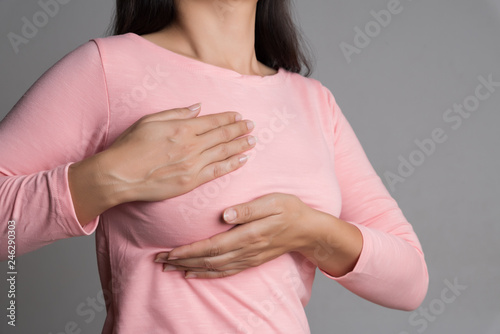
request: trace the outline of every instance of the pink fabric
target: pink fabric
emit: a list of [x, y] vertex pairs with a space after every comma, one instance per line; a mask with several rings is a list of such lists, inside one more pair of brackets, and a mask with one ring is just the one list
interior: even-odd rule
[[[156, 253], [212, 236], [232, 227], [221, 222], [219, 217], [225, 208], [273, 192], [293, 193], [311, 207], [332, 214], [357, 226], [363, 234], [363, 248], [359, 261], [353, 271], [342, 277], [329, 277], [360, 296], [387, 307], [409, 310], [418, 307], [427, 292], [428, 274], [420, 244], [412, 228], [370, 164], [353, 130], [329, 90], [318, 81], [280, 69], [277, 74], [265, 77], [241, 75], [234, 71], [201, 62], [164, 49], [133, 33], [91, 40], [67, 55], [46, 72], [20, 100], [0, 125], [0, 218], [1, 236], [0, 259], [6, 260], [7, 221], [16, 220], [17, 256], [32, 251], [59, 239], [95, 233], [100, 277], [109, 305], [103, 333], [310, 333], [303, 306], [309, 301], [316, 268], [301, 255], [293, 252], [230, 277], [218, 279], [184, 279], [181, 272], [162, 272], [162, 265], [153, 262]], [[255, 122], [254, 134], [260, 139], [248, 162], [239, 170], [178, 197], [155, 203], [137, 202], [123, 204], [109, 210], [82, 228], [76, 218], [68, 186], [67, 171], [69, 165], [107, 148], [121, 132], [143, 115], [177, 107], [184, 107], [202, 101], [201, 115], [234, 110]]]

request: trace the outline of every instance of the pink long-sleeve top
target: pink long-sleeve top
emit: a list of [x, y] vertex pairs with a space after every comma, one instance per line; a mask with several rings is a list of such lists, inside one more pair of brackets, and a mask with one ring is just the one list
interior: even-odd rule
[[[89, 40], [64, 57], [40, 77], [0, 124], [0, 260], [7, 260], [7, 233], [9, 220], [16, 221], [16, 256], [32, 251], [59, 239], [95, 233], [99, 274], [107, 304], [107, 314], [103, 333], [276, 333], [310, 333], [304, 309], [309, 300], [315, 272], [315, 266], [300, 254], [292, 252], [233, 276], [216, 279], [184, 279], [182, 272], [162, 272], [162, 265], [153, 261], [157, 253], [207, 238], [233, 227], [220, 220], [224, 208], [273, 192], [293, 193], [309, 206], [345, 220], [359, 228], [363, 237], [362, 251], [354, 270], [341, 277], [324, 274], [359, 296], [386, 307], [408, 310], [418, 307], [427, 292], [428, 274], [421, 246], [411, 226], [371, 165], [361, 145], [330, 91], [317, 80], [281, 69], [276, 74], [264, 77], [245, 75], [184, 56], [163, 48], [133, 33]], [[68, 185], [67, 171], [70, 165], [109, 147], [118, 135], [143, 115], [174, 108], [187, 106], [202, 101], [201, 115], [235, 110], [256, 123], [253, 133], [260, 141], [249, 151], [250, 159], [241, 169], [207, 183], [184, 195], [158, 202], [132, 202], [113, 207], [82, 228], [76, 217]]]

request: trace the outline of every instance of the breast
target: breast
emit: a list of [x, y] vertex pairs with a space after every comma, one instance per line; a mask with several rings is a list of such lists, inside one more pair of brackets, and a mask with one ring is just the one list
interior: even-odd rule
[[256, 198], [272, 192], [280, 192], [295, 195], [312, 208], [338, 216], [341, 206], [341, 199], [334, 168], [332, 153], [321, 132], [320, 123], [301, 111], [293, 113], [284, 109], [293, 107], [285, 105], [270, 112], [257, 114], [253, 117], [256, 127], [252, 133], [258, 137], [258, 143], [253, 149], [247, 152], [249, 159], [243, 167], [236, 171], [202, 185], [190, 192], [167, 200], [156, 202], [135, 202], [123, 204], [108, 210], [105, 214], [113, 233], [141, 248], [148, 247], [171, 248], [205, 239], [233, 227], [222, 221], [222, 213], [229, 206], [250, 201]]

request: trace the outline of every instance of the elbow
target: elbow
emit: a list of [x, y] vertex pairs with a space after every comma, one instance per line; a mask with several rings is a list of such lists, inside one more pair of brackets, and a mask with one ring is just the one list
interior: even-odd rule
[[422, 256], [422, 264], [419, 272], [411, 277], [408, 283], [407, 292], [406, 297], [401, 301], [402, 303], [398, 309], [405, 311], [415, 311], [420, 307], [424, 300], [426, 296], [428, 291], [429, 281], [429, 277], [427, 267], [425, 261]]
[[418, 293], [408, 298], [406, 302], [399, 309], [403, 311], [414, 311], [418, 309], [420, 307], [424, 300], [427, 294], [427, 286], [423, 286], [419, 289]]

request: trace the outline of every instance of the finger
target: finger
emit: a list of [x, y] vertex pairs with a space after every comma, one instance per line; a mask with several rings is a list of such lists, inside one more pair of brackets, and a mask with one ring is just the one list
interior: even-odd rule
[[[267, 250], [262, 248], [255, 248], [250, 251], [247, 249], [243, 249], [235, 251], [231, 255], [211, 258], [207, 257], [190, 259], [174, 260], [169, 261], [163, 265], [164, 271], [196, 271], [198, 272], [213, 271], [244, 270], [249, 268], [258, 266], [264, 263], [272, 260], [286, 253], [286, 250], [281, 247], [278, 249]], [[208, 260], [210, 264], [206, 264]]]
[[241, 229], [239, 225], [228, 231], [220, 233], [212, 237], [186, 245], [175, 248], [170, 251], [168, 257], [168, 261], [172, 260], [192, 258], [209, 257], [214, 257], [233, 251], [237, 250], [242, 248], [242, 243], [249, 238], [249, 234], [248, 229]]
[[199, 172], [197, 177], [200, 184], [202, 184], [222, 176], [231, 172], [243, 166], [248, 160], [248, 156], [244, 154], [238, 154], [219, 162], [215, 162], [205, 166]]
[[270, 261], [285, 253], [276, 253], [275, 255], [267, 257], [263, 256], [255, 256], [241, 259], [241, 260], [231, 262], [224, 265], [213, 268], [205, 268], [197, 267], [166, 264], [164, 265], [164, 271], [174, 270], [181, 271], [206, 272], [216, 272], [236, 270], [246, 270], [250, 268], [259, 266], [266, 262]]
[[155, 258], [154, 262], [163, 262], [168, 259], [169, 252], [164, 252], [162, 253], [158, 253]]
[[281, 214], [280, 198], [281, 194], [275, 193], [270, 194], [267, 194], [249, 202], [236, 205], [226, 209], [223, 213], [223, 218], [227, 223], [238, 224], [246, 223], [264, 218], [270, 216]]
[[219, 127], [211, 130], [199, 136], [202, 141], [202, 149], [205, 150], [211, 148], [220, 144], [229, 142], [236, 138], [246, 134], [252, 131], [254, 127], [253, 121], [247, 120], [243, 120], [237, 122]]
[[235, 269], [234, 270], [222, 271], [211, 271], [201, 272], [187, 271], [185, 274], [185, 278], [208, 278], [206, 279], [213, 278], [222, 278], [232, 276], [237, 274], [243, 270]]
[[257, 141], [256, 137], [252, 135], [239, 138], [227, 143], [223, 143], [206, 150], [201, 153], [202, 162], [206, 165], [210, 164], [210, 163], [223, 161], [234, 155], [242, 153], [252, 148], [256, 145]]
[[182, 108], [178, 108], [166, 110], [155, 113], [150, 114], [143, 117], [143, 121], [147, 122], [156, 121], [165, 121], [177, 119], [185, 119], [192, 118], [199, 114], [201, 107], [201, 103], [197, 103], [189, 107]]
[[244, 257], [251, 256], [251, 254], [247, 253], [242, 249], [238, 249], [218, 256], [212, 257], [198, 257], [188, 258], [173, 260], [161, 260], [166, 264], [171, 265], [182, 270], [186, 270], [190, 269], [202, 271], [211, 270], [215, 270], [217, 271], [227, 269], [236, 269], [241, 267], [245, 268], [249, 266], [241, 263], [245, 261], [239, 257], [246, 256]]
[[216, 271], [238, 270], [244, 270], [250, 267], [251, 266], [245, 265], [236, 265], [232, 264], [221, 267], [222, 268], [213, 269], [194, 267], [190, 267], [178, 265], [174, 265], [165, 263], [164, 265], [163, 263], [163, 270], [164, 272], [173, 271], [193, 271], [197, 272]]
[[241, 121], [242, 117], [238, 112], [228, 111], [214, 114], [206, 115], [195, 118], [191, 120], [191, 124], [197, 135], [201, 135], [207, 132], [218, 128], [227, 125], [232, 124], [236, 122]]

